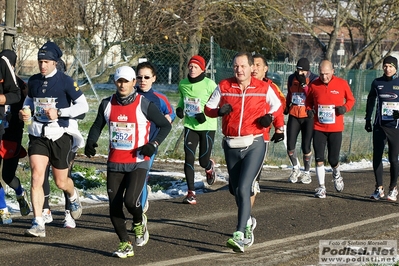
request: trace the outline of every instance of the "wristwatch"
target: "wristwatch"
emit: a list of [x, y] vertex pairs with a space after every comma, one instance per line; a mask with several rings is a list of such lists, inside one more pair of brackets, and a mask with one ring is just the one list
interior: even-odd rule
[[57, 109], [57, 116], [60, 117], [61, 117], [62, 113], [60, 109]]

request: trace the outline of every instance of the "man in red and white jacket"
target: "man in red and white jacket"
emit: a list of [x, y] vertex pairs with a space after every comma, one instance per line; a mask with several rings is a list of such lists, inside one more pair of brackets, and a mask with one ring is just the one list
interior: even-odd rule
[[222, 145], [224, 150], [229, 176], [229, 185], [235, 197], [238, 208], [238, 219], [237, 230], [233, 233], [233, 237], [227, 241], [227, 246], [231, 248], [236, 252], [244, 252], [244, 245], [248, 246], [252, 245], [254, 239], [251, 215], [251, 206], [250, 201], [251, 189], [262, 166], [265, 152], [264, 138], [263, 134], [273, 121], [274, 117], [282, 114], [282, 110], [280, 100], [272, 88], [265, 82], [252, 77], [253, 65], [253, 58], [251, 54], [243, 52], [237, 54], [234, 58], [233, 65], [235, 76], [221, 81], [213, 93], [205, 106], [205, 114], [210, 117], [215, 117], [222, 116], [222, 132], [224, 136]]
[[344, 188], [344, 182], [339, 170], [339, 156], [342, 140], [342, 133], [344, 129], [344, 114], [352, 109], [355, 103], [355, 99], [352, 93], [349, 85], [346, 80], [340, 78], [334, 75], [334, 70], [331, 62], [327, 60], [323, 60], [319, 67], [319, 78], [310, 83], [308, 94], [306, 98], [305, 105], [307, 112], [308, 118], [314, 118], [313, 146], [315, 155], [316, 167], [316, 173], [319, 183], [319, 188], [316, 189], [315, 197], [322, 198], [326, 198], [324, 159], [326, 145], [328, 149], [328, 161], [332, 168], [334, 185], [336, 191], [341, 192]]

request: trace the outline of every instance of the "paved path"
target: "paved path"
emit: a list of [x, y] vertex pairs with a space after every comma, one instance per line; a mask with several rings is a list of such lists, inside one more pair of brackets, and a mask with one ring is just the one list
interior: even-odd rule
[[[135, 247], [135, 257], [124, 259], [111, 258], [111, 253], [117, 248], [118, 240], [108, 217], [108, 207], [104, 205], [89, 206], [85, 204], [82, 218], [78, 220], [76, 229], [62, 229], [63, 211], [54, 211], [54, 222], [46, 226], [46, 238], [30, 238], [23, 235], [24, 230], [30, 226], [32, 216], [24, 217], [15, 217], [12, 225], [0, 227], [0, 257], [3, 265], [151, 265], [318, 265], [318, 240], [348, 239], [357, 240], [366, 239], [397, 240], [399, 236], [399, 221], [398, 203], [384, 200], [376, 202], [368, 198], [372, 191], [374, 184], [372, 171], [362, 170], [344, 173], [345, 189], [342, 193], [335, 193], [332, 182], [327, 184], [327, 199], [317, 199], [313, 197], [316, 186], [315, 179], [310, 185], [292, 184], [286, 182], [289, 170], [265, 170], [261, 182], [261, 192], [257, 197], [253, 213], [257, 219], [258, 225], [255, 231], [255, 244], [242, 254], [236, 254], [225, 247], [225, 242], [235, 230], [237, 211], [233, 198], [224, 185], [198, 196], [198, 204], [194, 206], [181, 204], [182, 198], [167, 200], [151, 201], [148, 213], [150, 240], [145, 247]], [[388, 176], [386, 172], [384, 182], [388, 182]], [[330, 174], [326, 174], [326, 180], [330, 179]], [[132, 225], [128, 221], [127, 228]]]

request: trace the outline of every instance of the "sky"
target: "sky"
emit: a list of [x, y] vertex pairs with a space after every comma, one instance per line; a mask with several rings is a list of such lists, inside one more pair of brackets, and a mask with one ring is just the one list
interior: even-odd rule
[[[186, 196], [187, 190], [186, 182], [182, 182], [184, 175], [183, 171], [179, 172], [163, 172], [158, 170], [155, 172], [150, 172], [150, 179], [152, 174], [159, 176], [169, 176], [176, 177], [176, 181], [171, 181], [172, 185], [166, 190], [151, 191], [148, 198], [150, 203], [155, 200], [167, 199]], [[202, 194], [208, 186], [204, 170], [199, 166], [197, 161], [195, 172], [195, 186], [197, 194]], [[108, 198], [106, 194], [101, 195], [89, 194], [85, 193], [84, 197], [81, 192], [80, 201], [86, 204], [108, 203]], [[359, 169], [372, 168], [372, 162], [368, 160], [363, 160], [340, 165], [340, 170], [345, 171]], [[7, 188], [6, 192], [13, 196], [11, 198], [7, 197], [6, 202], [9, 210], [13, 216], [17, 216], [19, 213], [19, 207], [17, 202], [15, 199], [15, 192], [11, 189]], [[216, 172], [217, 172], [216, 181], [228, 183], [228, 173], [217, 168], [220, 165], [216, 164]], [[287, 170], [287, 179], [288, 181], [289, 171], [292, 167], [291, 165], [271, 166], [265, 164], [263, 168], [278, 168]], [[50, 204], [51, 208], [56, 205], [63, 206], [65, 202], [63, 197], [58, 198], [58, 204]], [[168, 159], [166, 160], [170, 163], [183, 164], [185, 161]], [[311, 173], [315, 182], [317, 182], [314, 176], [315, 172], [314, 168], [311, 168]], [[331, 167], [326, 167], [326, 172], [331, 172]], [[384, 164], [387, 164], [387, 160], [383, 159]], [[77, 172], [73, 175], [81, 173]]]

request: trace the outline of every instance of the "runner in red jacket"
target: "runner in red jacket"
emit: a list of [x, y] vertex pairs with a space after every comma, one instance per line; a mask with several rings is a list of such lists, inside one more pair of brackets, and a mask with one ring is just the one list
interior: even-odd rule
[[344, 182], [339, 170], [339, 156], [342, 140], [342, 133], [344, 129], [344, 114], [352, 109], [355, 103], [355, 99], [347, 82], [344, 80], [334, 75], [334, 70], [331, 62], [327, 60], [323, 60], [319, 67], [319, 78], [309, 84], [309, 92], [305, 102], [308, 117], [314, 117], [314, 125], [313, 146], [315, 155], [316, 167], [316, 175], [319, 182], [319, 186], [316, 190], [315, 197], [322, 198], [326, 198], [324, 159], [325, 148], [328, 147], [328, 161], [332, 168], [334, 185], [335, 189], [340, 193], [344, 188]]

